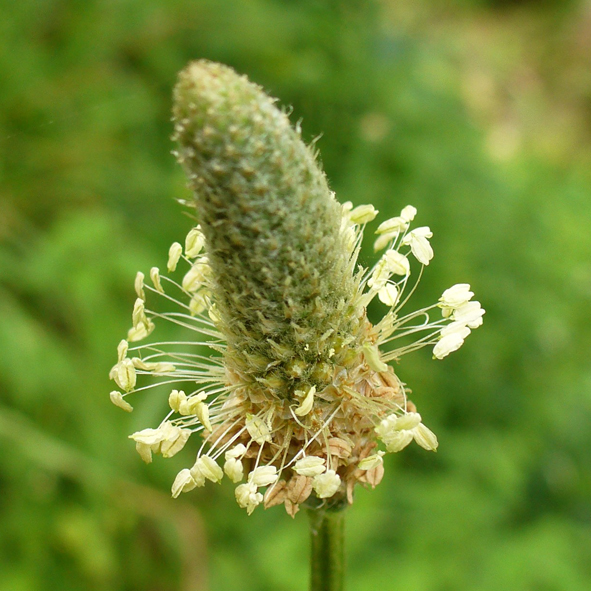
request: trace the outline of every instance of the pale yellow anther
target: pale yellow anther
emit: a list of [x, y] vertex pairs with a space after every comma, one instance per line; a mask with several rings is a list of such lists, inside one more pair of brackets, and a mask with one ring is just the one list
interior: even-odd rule
[[248, 432], [250, 436], [256, 443], [261, 444], [271, 441], [271, 434], [268, 426], [261, 418], [247, 413], [245, 424]]
[[[316, 391], [316, 387], [312, 386], [308, 391], [301, 403], [294, 411], [297, 416], [305, 416], [312, 410], [314, 402], [314, 396]], [[296, 396], [300, 391], [296, 391]]]
[[263, 500], [263, 495], [257, 491], [257, 487], [254, 483], [250, 482], [238, 486], [235, 490], [235, 497], [239, 506], [247, 510], [249, 516], [254, 510]]
[[480, 302], [476, 301], [470, 301], [462, 304], [455, 309], [452, 315], [452, 319], [454, 320], [454, 324], [459, 323], [463, 324], [473, 329], [479, 327], [482, 323], [482, 317], [486, 311], [481, 306]]
[[203, 472], [202, 463], [197, 460], [197, 461], [190, 470], [190, 473], [196, 483], [196, 486], [201, 487], [205, 485], [206, 478]]
[[203, 256], [196, 260], [189, 271], [184, 275], [182, 282], [182, 286], [184, 290], [190, 293], [196, 292], [204, 283], [210, 273], [210, 269], [207, 256]]
[[246, 453], [247, 449], [243, 444], [238, 444], [225, 452], [225, 460], [240, 458]]
[[443, 334], [443, 329], [441, 332], [443, 337], [435, 344], [433, 351], [433, 356], [438, 359], [442, 359], [451, 353], [459, 349], [463, 344], [465, 339], [471, 332], [468, 327], [460, 323], [449, 325], [447, 334]]
[[203, 289], [195, 293], [192, 298], [189, 304], [189, 309], [191, 314], [195, 316], [203, 312], [207, 308], [208, 304], [208, 290]]
[[295, 463], [294, 470], [297, 473], [304, 476], [313, 477], [323, 473], [326, 469], [325, 463], [325, 459], [315, 456], [308, 456], [299, 460]]
[[150, 363], [144, 362], [141, 358], [135, 357], [133, 359], [132, 357], [132, 362], [135, 368], [139, 370], [148, 371], [150, 371], [152, 364]]
[[397, 286], [393, 284], [386, 284], [383, 288], [379, 290], [378, 295], [381, 302], [388, 306], [392, 307], [396, 305], [399, 296], [399, 292]]
[[442, 313], [444, 317], [448, 317], [456, 309], [471, 300], [474, 294], [470, 289], [470, 284], [457, 284], [445, 290], [439, 300], [438, 306], [442, 308]]
[[184, 275], [182, 282], [182, 286], [185, 291], [190, 292], [196, 292], [202, 285], [200, 280], [201, 276], [199, 269], [201, 265], [195, 265]]
[[135, 291], [138, 297], [145, 300], [144, 283], [144, 274], [138, 270], [135, 280], [134, 285]]
[[352, 226], [348, 226], [342, 230], [344, 244], [345, 248], [348, 252], [352, 252], [356, 244], [357, 238], [357, 234]]
[[208, 308], [208, 314], [210, 318], [213, 322], [217, 324], [220, 320], [220, 317], [218, 313], [217, 307], [215, 303], [212, 303]]
[[364, 470], [369, 470], [374, 468], [384, 463], [382, 458], [386, 453], [382, 451], [378, 451], [378, 452], [367, 457], [360, 461], [358, 465], [359, 469]]
[[415, 258], [424, 265], [428, 265], [433, 256], [433, 250], [429, 242], [429, 240], [433, 235], [429, 227], [425, 226], [414, 229], [402, 239], [402, 244], [408, 244]]
[[384, 253], [383, 258], [390, 273], [403, 276], [406, 276], [410, 274], [410, 265], [408, 259], [397, 251], [391, 248]]
[[392, 453], [396, 453], [400, 451], [406, 447], [413, 439], [413, 431], [394, 431], [386, 437], [382, 439], [385, 445], [388, 452]]
[[179, 406], [179, 410], [180, 414], [185, 415], [192, 415], [196, 414], [196, 410], [199, 405], [203, 403], [207, 396], [204, 392], [199, 393], [190, 397], [185, 397], [182, 401]]
[[417, 209], [413, 206], [411, 205], [407, 205], [402, 209], [400, 217], [407, 222], [414, 220], [415, 215], [416, 217]]
[[114, 374], [113, 378], [119, 387], [127, 392], [134, 389], [136, 382], [136, 372], [132, 362], [130, 359], [124, 359], [116, 365], [114, 369]]
[[436, 451], [438, 445], [438, 441], [436, 435], [421, 422], [414, 430], [414, 438], [417, 444], [429, 451]]
[[420, 424], [422, 419], [420, 414], [415, 412], [408, 412], [404, 414], [395, 418], [393, 425], [394, 429], [398, 431], [415, 429], [413, 428]]
[[146, 462], [151, 461], [151, 452], [160, 453], [166, 458], [171, 457], [182, 449], [191, 434], [190, 430], [181, 428], [172, 424], [170, 421], [166, 421], [156, 429], [147, 429], [134, 433], [129, 437], [135, 441], [138, 452]]
[[366, 361], [369, 367], [375, 371], [384, 372], [388, 370], [388, 365], [381, 360], [379, 351], [376, 346], [366, 342], [363, 346], [363, 353]]
[[352, 223], [361, 225], [362, 224], [366, 224], [374, 219], [379, 212], [373, 205], [370, 204], [366, 205], [359, 205], [350, 211], [349, 218]]
[[397, 235], [401, 232], [405, 231], [408, 227], [408, 223], [402, 217], [398, 216], [386, 220], [379, 225], [375, 233], [380, 235], [384, 235], [393, 234]]
[[133, 327], [128, 331], [127, 340], [131, 342], [139, 341], [149, 335], [154, 330], [154, 324], [146, 317], [144, 300], [137, 298], [135, 302], [132, 314], [132, 319]]
[[204, 477], [213, 482], [220, 483], [223, 477], [223, 470], [210, 456], [200, 456], [191, 471], [200, 472]]
[[209, 409], [207, 405], [202, 402], [195, 407], [195, 414], [203, 426], [209, 431], [213, 430], [210, 420], [209, 415]]
[[174, 426], [169, 432], [166, 439], [161, 443], [161, 453], [164, 458], [170, 458], [180, 451], [184, 447], [192, 432], [188, 429], [184, 429]]
[[313, 488], [319, 498], [328, 498], [334, 495], [341, 485], [341, 480], [336, 471], [331, 469], [326, 471], [326, 472], [313, 478]]
[[125, 339], [121, 340], [117, 348], [118, 356], [118, 362], [120, 362], [126, 357], [128, 350], [129, 346], [127, 341]]
[[191, 473], [189, 469], [182, 469], [177, 475], [171, 489], [172, 495], [173, 498], [177, 498], [182, 492], [187, 492], [196, 488], [197, 484]]
[[376, 217], [379, 212], [371, 204], [367, 204], [358, 206], [351, 210], [349, 214], [349, 218], [352, 223], [360, 225], [365, 224], [371, 221]]
[[152, 267], [150, 270], [150, 278], [153, 284], [155, 289], [160, 293], [163, 294], [165, 293], [163, 288], [161, 284], [159, 269], [158, 267]]
[[228, 458], [224, 465], [224, 471], [233, 483], [237, 483], [241, 481], [244, 476], [244, 472], [243, 465], [241, 461], [235, 458]]
[[110, 399], [113, 404], [127, 412], [132, 412], [133, 408], [128, 402], [124, 400], [122, 394], [118, 391], [112, 391], [110, 394]]
[[178, 407], [178, 411], [180, 414], [185, 416], [194, 414], [207, 430], [212, 430], [212, 426], [209, 417], [209, 408], [204, 402], [207, 396], [204, 392], [190, 397], [181, 398], [180, 392], [178, 396], [179, 402]]
[[260, 487], [267, 486], [274, 483], [278, 480], [277, 468], [274, 466], [259, 466], [251, 472], [248, 477], [248, 481], [256, 485], [254, 486]]
[[176, 412], [180, 412], [180, 407], [182, 403], [186, 401], [186, 394], [181, 390], [172, 390], [169, 396], [168, 402], [171, 409]]
[[378, 252], [390, 244], [390, 242], [398, 236], [398, 233], [388, 233], [380, 235], [375, 241], [374, 244], [374, 252]]
[[134, 328], [137, 328], [139, 325], [147, 323], [147, 318], [145, 314], [145, 304], [143, 298], [137, 298], [134, 304], [132, 315], [132, 323]]
[[154, 374], [169, 373], [175, 371], [176, 369], [175, 365], [171, 363], [167, 362], [144, 362], [141, 358], [135, 357], [131, 359], [135, 368], [141, 370], [150, 372]]
[[136, 327], [132, 327], [128, 332], [127, 337], [128, 342], [136, 342], [141, 340], [145, 338], [153, 331], [155, 326], [152, 322], [148, 320], [146, 324], [141, 324]]
[[190, 231], [187, 236], [185, 242], [185, 253], [186, 257], [190, 258], [194, 258], [198, 256], [202, 249], [205, 243], [205, 237], [201, 231], [199, 225]]
[[136, 442], [136, 450], [139, 455], [144, 462], [148, 464], [152, 462], [152, 450], [150, 445], [140, 442]]
[[174, 242], [171, 246], [169, 250], [169, 255], [167, 265], [168, 272], [174, 272], [176, 269], [179, 260], [182, 254], [182, 247], [180, 243]]
[[163, 431], [161, 427], [155, 429], [151, 428], [147, 428], [140, 431], [136, 432], [129, 436], [129, 438], [139, 443], [150, 446], [161, 443], [161, 442], [165, 436]]
[[367, 283], [369, 287], [376, 291], [380, 290], [387, 282], [391, 274], [388, 269], [384, 257], [378, 261]]
[[407, 446], [414, 439], [422, 447], [428, 450], [434, 451], [437, 447], [437, 439], [434, 433], [422, 424], [420, 414], [415, 412], [408, 412], [402, 415], [391, 414], [381, 421], [375, 430], [378, 436], [384, 443], [388, 452], [398, 452]]

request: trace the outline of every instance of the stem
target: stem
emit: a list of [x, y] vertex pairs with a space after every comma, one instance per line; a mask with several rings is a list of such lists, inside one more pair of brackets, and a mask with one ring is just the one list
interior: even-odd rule
[[309, 509], [311, 549], [311, 568], [310, 591], [342, 591], [344, 587], [344, 509]]

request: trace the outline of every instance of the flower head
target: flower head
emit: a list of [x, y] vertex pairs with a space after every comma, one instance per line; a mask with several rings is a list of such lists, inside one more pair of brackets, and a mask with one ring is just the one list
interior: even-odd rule
[[[188, 175], [200, 224], [190, 230], [183, 243], [175, 242], [168, 251], [167, 275], [152, 267], [148, 283], [140, 272], [134, 282], [137, 296], [127, 341], [121, 341], [111, 377], [120, 389], [111, 393], [112, 402], [127, 411], [133, 410], [127, 398], [159, 384], [167, 388], [168, 412], [159, 426], [131, 434], [141, 458], [148, 463], [156, 453], [171, 458], [196, 435], [201, 442], [194, 465], [180, 471], [172, 486], [173, 497], [226, 477], [236, 485], [236, 501], [250, 514], [260, 503], [267, 507], [282, 503], [292, 517], [303, 503], [351, 503], [356, 484], [376, 486], [383, 476], [383, 451], [398, 452], [412, 441], [429, 451], [437, 449], [437, 438], [425, 425], [389, 362], [423, 346], [434, 347], [434, 357], [441, 358], [458, 348], [471, 330], [482, 322], [482, 309], [465, 283], [446, 290], [437, 304], [417, 311], [402, 312], [422, 273], [413, 271], [414, 266], [429, 264], [433, 256], [429, 227], [410, 228], [418, 211], [411, 205], [376, 228], [382, 257], [369, 270], [357, 264], [364, 229], [378, 214], [372, 205], [338, 204], [314, 158], [286, 117], [258, 87], [224, 66], [196, 61], [181, 74], [175, 93], [175, 136], [179, 144], [178, 158]], [[185, 341], [156, 340], [150, 335], [162, 321], [172, 322], [196, 335]], [[375, 297], [386, 307], [381, 321], [371, 324], [365, 311]], [[156, 382], [138, 387], [146, 374], [156, 378]], [[174, 307], [174, 311], [160, 311], [158, 301]]]

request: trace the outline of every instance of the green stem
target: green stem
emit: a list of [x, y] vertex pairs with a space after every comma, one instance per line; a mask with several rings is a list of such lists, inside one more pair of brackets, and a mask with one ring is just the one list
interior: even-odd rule
[[310, 522], [311, 544], [311, 568], [310, 591], [342, 591], [344, 587], [344, 510], [326, 509], [308, 509]]

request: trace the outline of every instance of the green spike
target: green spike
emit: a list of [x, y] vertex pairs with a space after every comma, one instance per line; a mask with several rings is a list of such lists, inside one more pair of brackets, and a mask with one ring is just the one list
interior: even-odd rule
[[[187, 174], [204, 234], [213, 275], [215, 296], [221, 319], [220, 327], [229, 344], [226, 362], [243, 379], [265, 385], [274, 396], [291, 399], [294, 390], [309, 384], [321, 389], [327, 384], [316, 382], [328, 372], [315, 371], [317, 365], [335, 362], [340, 352], [339, 343], [350, 342], [360, 320], [351, 305], [356, 289], [351, 267], [351, 248], [341, 227], [342, 208], [333, 195], [311, 149], [302, 140], [298, 130], [291, 126], [287, 116], [261, 88], [225, 65], [197, 60], [181, 72], [174, 94], [175, 140], [179, 143], [178, 159]], [[301, 375], [293, 370], [299, 358], [305, 362], [306, 371]]]

